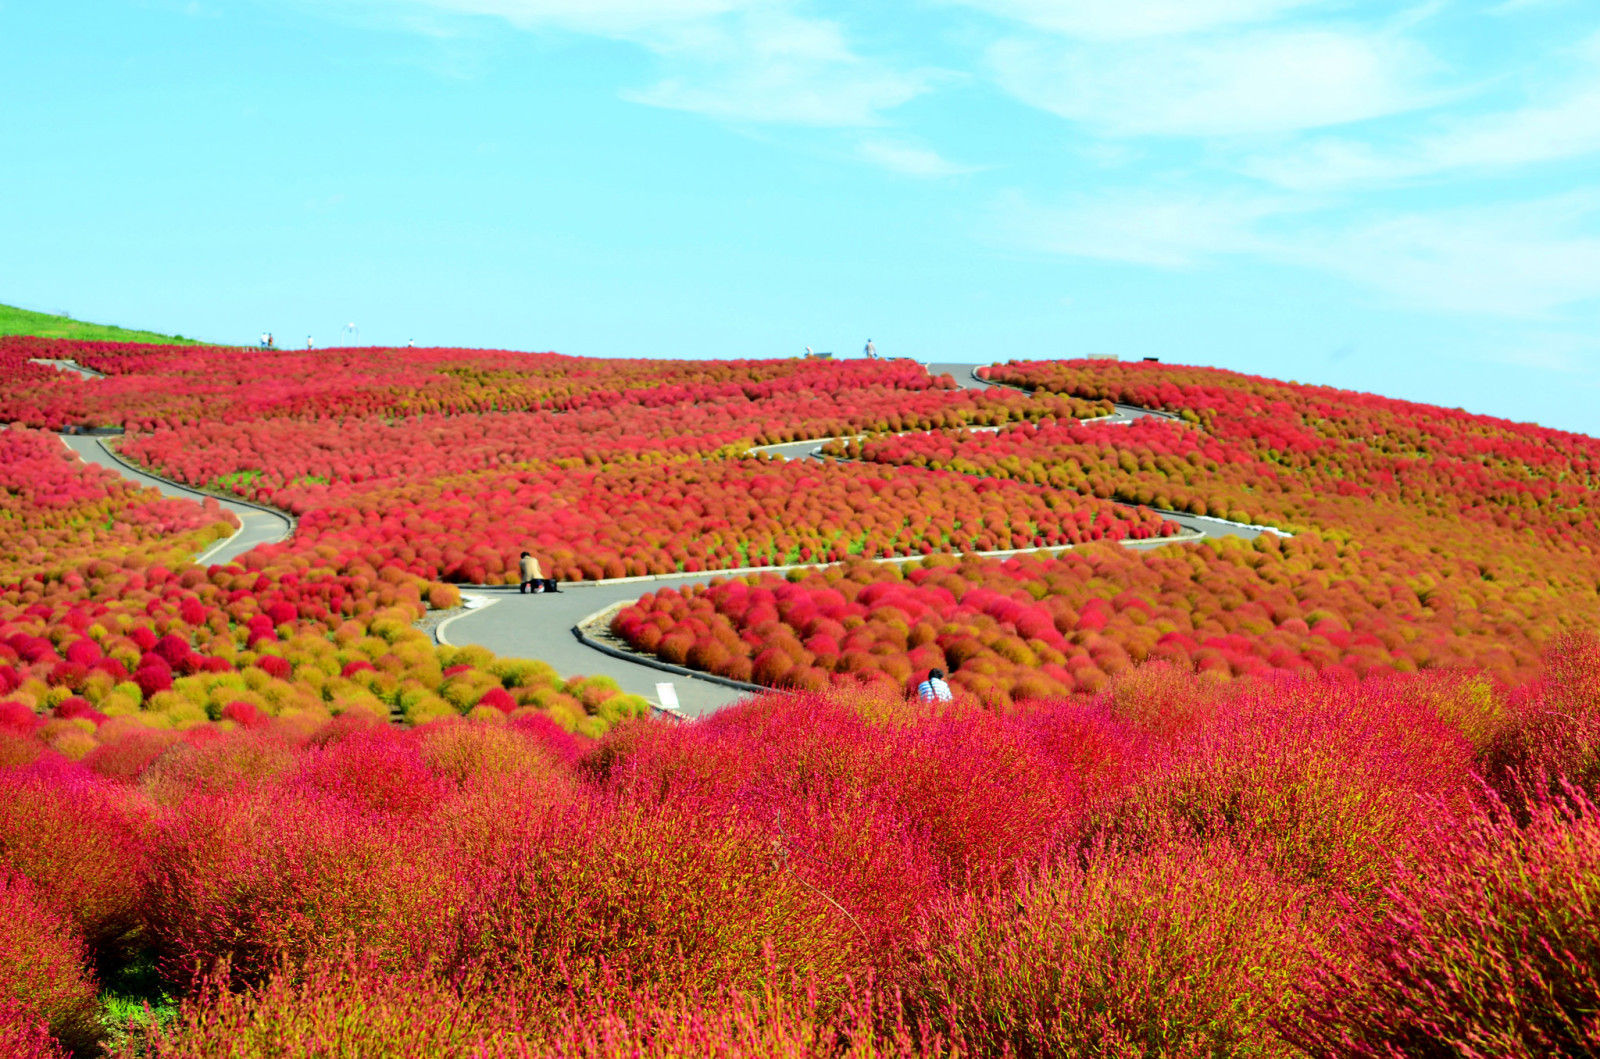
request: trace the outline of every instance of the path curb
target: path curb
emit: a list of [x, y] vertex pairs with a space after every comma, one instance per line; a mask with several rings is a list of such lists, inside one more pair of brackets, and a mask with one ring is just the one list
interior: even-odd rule
[[669, 673], [683, 676], [734, 689], [760, 693], [768, 693], [781, 690], [681, 667], [652, 657], [614, 647], [595, 639], [584, 631], [585, 627], [597, 622], [611, 612], [620, 610], [637, 602], [624, 600], [614, 603], [582, 619], [572, 627], [572, 632], [579, 642], [589, 648], [616, 658], [643, 665]]
[[[475, 611], [463, 609], [461, 613], [455, 614], [439, 623], [432, 631], [434, 640], [438, 644], [446, 646], [458, 646], [451, 643], [444, 635], [447, 627], [459, 619], [465, 617]], [[484, 607], [475, 609], [480, 610], [487, 609], [500, 601], [497, 599], [489, 599]]]
[[[661, 574], [637, 575], [619, 578], [560, 582], [563, 586], [580, 587], [595, 587], [621, 584], [679, 580], [700, 577], [731, 577], [762, 573], [784, 573], [795, 570], [817, 570], [839, 565], [847, 560], [786, 565], [686, 571]], [[1054, 553], [1071, 551], [1084, 545], [1064, 544], [1015, 549], [969, 552], [933, 552], [923, 555], [877, 557], [865, 561], [877, 563], [909, 563], [942, 556], [956, 558], [1004, 558], [1030, 554]], [[1177, 543], [1191, 543], [1206, 539], [1206, 535], [1197, 531], [1187, 530], [1171, 537], [1130, 538], [1114, 541], [1090, 541], [1083, 544], [1110, 543], [1132, 548], [1158, 546]], [[450, 583], [461, 591], [511, 593], [519, 590], [520, 585], [460, 583]], [[1139, 508], [1145, 505], [1127, 504]]]
[[121, 456], [119, 452], [106, 445], [104, 441], [97, 440], [98, 446], [115, 462], [139, 474], [158, 479], [172, 487], [202, 499], [210, 498], [220, 503], [236, 504], [283, 520], [289, 528], [279, 541], [263, 543], [281, 543], [290, 539], [298, 529], [298, 517], [278, 509], [252, 501], [209, 493], [178, 482], [135, 464]]

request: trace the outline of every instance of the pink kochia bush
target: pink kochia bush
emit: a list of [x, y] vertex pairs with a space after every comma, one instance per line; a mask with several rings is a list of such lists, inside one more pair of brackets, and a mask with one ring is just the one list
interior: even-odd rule
[[860, 554], [869, 558], [957, 551], [1022, 549], [1097, 541], [1145, 540], [1175, 535], [1179, 527], [1148, 511], [1081, 497], [1068, 499], [1035, 487], [946, 473], [772, 458], [566, 468], [545, 462], [473, 474], [295, 486], [275, 493], [272, 501], [301, 516], [295, 543], [260, 549], [268, 558], [310, 546], [332, 550], [338, 565], [402, 569], [411, 575], [470, 583], [515, 583], [517, 556], [528, 548], [546, 557], [545, 571], [566, 581], [838, 560]]
[[1422, 864], [1419, 879], [1390, 889], [1391, 906], [1380, 920], [1358, 925], [1355, 963], [1326, 969], [1314, 980], [1307, 1022], [1290, 1034], [1312, 1055], [1329, 1057], [1445, 1054], [1518, 1058], [1600, 1054], [1600, 890], [1600, 808], [1583, 791], [1568, 787], [1556, 793], [1536, 792], [1526, 821], [1501, 804], [1471, 822]]
[[48, 895], [17, 873], [0, 868], [0, 1045], [9, 1045], [6, 1056], [56, 1055], [48, 1043], [50, 1035], [76, 1048], [92, 1044], [95, 1038], [95, 992], [84, 943], [69, 922], [48, 908]]
[[[1547, 711], [1518, 710], [1525, 700], [1596, 709], [1583, 660], [1600, 648], [1579, 638], [1563, 645], [1536, 687], [1507, 690], [1470, 673], [1398, 674], [1361, 683], [1290, 672], [1220, 683], [1159, 661], [1118, 674], [1100, 693], [987, 708], [970, 695], [932, 706], [880, 687], [764, 695], [691, 725], [628, 721], [587, 745], [538, 714], [456, 717], [405, 730], [354, 712], [312, 729], [280, 718], [169, 745], [103, 779], [82, 764], [47, 757], [5, 775], [16, 791], [57, 791], [64, 807], [112, 805], [138, 860], [123, 875], [147, 947], [182, 1006], [173, 1024], [145, 1032], [148, 1055], [179, 1057], [316, 1055], [319, 1041], [362, 1056], [897, 1055], [1398, 1055], [1437, 1030], [1462, 1054], [1582, 1054], [1596, 1004], [1592, 882], [1600, 872], [1590, 793], [1554, 776], [1574, 752]], [[93, 863], [7, 847], [7, 869], [69, 941], [90, 904], [54, 895], [95, 892]], [[85, 983], [92, 951], [114, 968], [118, 949], [77, 941], [72, 965]], [[50, 833], [93, 835], [110, 824], [72, 823]], [[21, 939], [16, 916], [0, 919], [0, 939]]]

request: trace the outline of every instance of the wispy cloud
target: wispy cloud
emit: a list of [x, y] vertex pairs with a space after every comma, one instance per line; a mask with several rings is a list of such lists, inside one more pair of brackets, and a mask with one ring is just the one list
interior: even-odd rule
[[1269, 20], [1299, 9], [1316, 6], [1322, 0], [951, 0], [958, 3], [1051, 32], [1086, 40], [1109, 41], [1210, 32]]
[[1283, 186], [1310, 189], [1349, 188], [1445, 178], [1464, 173], [1501, 171], [1600, 153], [1600, 38], [1597, 34], [1576, 50], [1579, 70], [1558, 89], [1519, 108], [1498, 112], [1445, 118], [1418, 135], [1385, 145], [1344, 138], [1326, 138], [1279, 155], [1253, 158], [1244, 170]]
[[1403, 214], [1306, 233], [1277, 247], [1276, 253], [1283, 258], [1344, 275], [1348, 279], [1383, 290], [1405, 303], [1452, 313], [1544, 319], [1565, 308], [1600, 299], [1600, 238], [1592, 233], [1600, 213], [1600, 196], [1582, 193], [1502, 206], [1484, 206]]
[[909, 176], [934, 178], [963, 175], [981, 171], [982, 167], [966, 165], [948, 160], [934, 150], [901, 140], [873, 138], [862, 142], [858, 147], [858, 155], [866, 161], [881, 168]]
[[527, 31], [557, 30], [632, 42], [658, 58], [662, 77], [646, 87], [623, 90], [624, 98], [651, 106], [695, 112], [726, 121], [858, 127], [880, 124], [884, 113], [928, 91], [941, 75], [936, 71], [905, 68], [890, 59], [871, 58], [855, 50], [841, 22], [800, 13], [799, 0], [331, 0], [337, 4], [414, 19], [435, 27], [441, 18], [494, 18]]
[[990, 48], [987, 65], [1002, 88], [1024, 102], [1067, 118], [1100, 134], [1208, 137], [1287, 132], [1359, 121], [1422, 107], [1436, 98], [1423, 81], [1438, 66], [1422, 46], [1386, 31], [1306, 29], [1260, 29], [1219, 36], [1165, 38], [1092, 45], [1037, 37], [1009, 37]]
[[522, 28], [558, 27], [579, 32], [633, 38], [664, 32], [704, 19], [770, 5], [770, 0], [344, 0], [346, 4], [379, 9], [403, 7], [423, 8], [445, 13], [500, 18]]
[[1388, 214], [1352, 219], [1285, 197], [1145, 192], [1080, 197], [1059, 205], [1041, 207], [1011, 195], [996, 208], [993, 229], [1003, 241], [1034, 251], [1171, 268], [1194, 267], [1223, 256], [1248, 255], [1264, 263], [1288, 264], [1337, 275], [1414, 307], [1471, 315], [1542, 318], [1579, 304], [1600, 300], [1600, 235], [1591, 234], [1600, 218], [1600, 194], [1574, 194], [1503, 206]]
[[1146, 191], [1132, 191], [1079, 196], [1057, 206], [1041, 206], [1013, 193], [1002, 198], [993, 212], [993, 227], [1002, 242], [1039, 252], [1182, 269], [1220, 255], [1267, 252], [1270, 244], [1256, 231], [1261, 222], [1291, 209], [1287, 203], [1269, 198]]
[[628, 98], [655, 106], [692, 111], [727, 120], [834, 126], [871, 126], [879, 123], [883, 112], [899, 106], [927, 91], [938, 75], [924, 71], [908, 71], [865, 58], [852, 49], [841, 26], [833, 21], [800, 17], [784, 10], [758, 9], [696, 26], [693, 32], [672, 34], [652, 41], [652, 47], [679, 71], [646, 89], [627, 93]]

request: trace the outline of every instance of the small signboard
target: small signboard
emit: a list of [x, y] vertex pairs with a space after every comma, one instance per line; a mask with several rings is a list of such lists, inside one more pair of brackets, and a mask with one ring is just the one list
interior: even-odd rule
[[655, 684], [658, 701], [663, 709], [676, 712], [680, 707], [676, 692], [674, 682], [660, 682]]

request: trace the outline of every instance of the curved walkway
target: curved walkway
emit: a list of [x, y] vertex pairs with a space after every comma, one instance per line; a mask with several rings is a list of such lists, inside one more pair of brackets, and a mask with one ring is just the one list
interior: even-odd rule
[[218, 543], [197, 558], [197, 562], [223, 565], [232, 562], [258, 545], [281, 542], [291, 535], [295, 522], [288, 516], [276, 511], [213, 496], [144, 472], [112, 452], [99, 437], [80, 435], [61, 435], [62, 442], [87, 462], [99, 465], [139, 484], [157, 489], [166, 496], [184, 499], [215, 499], [221, 507], [240, 518], [241, 528], [231, 537]]
[[59, 370], [72, 372], [89, 379], [105, 378], [104, 373], [79, 365], [76, 361], [68, 359], [56, 359], [32, 358], [29, 362], [50, 366]]
[[[442, 622], [436, 633], [441, 642], [458, 646], [479, 645], [503, 656], [540, 658], [564, 675], [605, 675], [614, 678], [623, 690], [657, 702], [657, 683], [673, 682], [683, 717], [697, 717], [718, 711], [750, 693], [698, 677], [668, 672], [646, 662], [613, 656], [584, 643], [576, 631], [581, 621], [619, 602], [632, 601], [653, 587], [681, 587], [739, 575], [738, 571], [711, 571], [563, 585], [559, 594], [521, 595], [515, 586], [463, 587], [463, 598], [473, 607]], [[293, 532], [294, 522], [283, 513], [212, 496], [241, 519], [241, 530], [196, 560], [220, 565], [234, 560], [257, 545], [282, 541]], [[144, 472], [116, 455], [99, 437], [62, 436], [62, 442], [85, 459], [170, 496], [192, 499], [211, 496]], [[1251, 538], [1272, 530], [1174, 512], [1157, 512], [1188, 530], [1183, 536], [1120, 542], [1125, 546], [1143, 550], [1210, 537], [1235, 536]], [[973, 364], [928, 364], [931, 374], [950, 373], [963, 388], [986, 389], [993, 385], [976, 377]], [[759, 447], [791, 459], [813, 457], [826, 438]], [[1175, 417], [1135, 407], [1118, 405], [1116, 415], [1097, 421], [1110, 425], [1146, 416]], [[1059, 547], [970, 554], [999, 556], [1063, 550]], [[820, 564], [801, 564], [797, 567], [762, 567], [762, 572], [778, 573]], [[876, 560], [882, 562], [912, 562], [921, 555]]]

